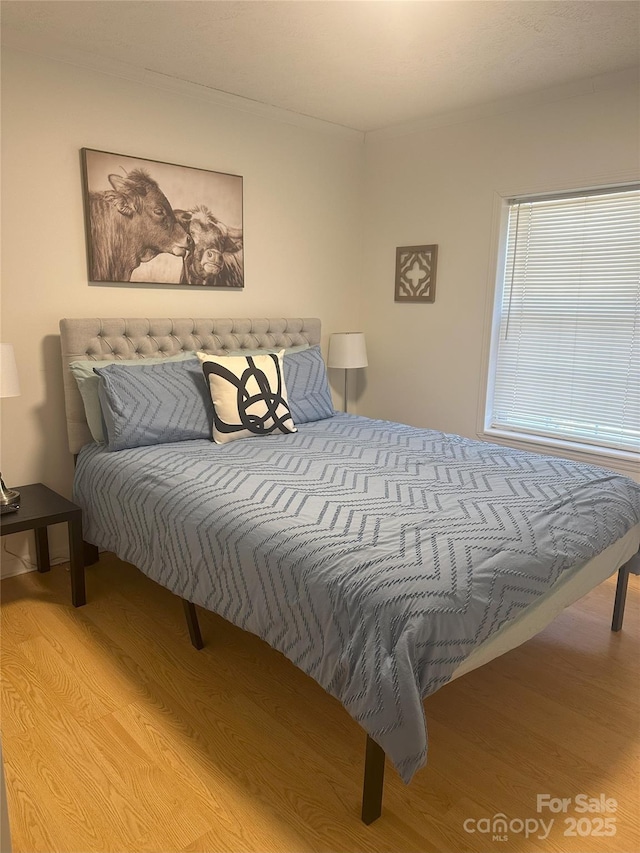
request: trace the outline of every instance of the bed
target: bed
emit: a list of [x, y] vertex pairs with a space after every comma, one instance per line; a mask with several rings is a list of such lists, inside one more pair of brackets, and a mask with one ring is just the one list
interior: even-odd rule
[[562, 610], [619, 569], [613, 629], [621, 629], [629, 563], [640, 544], [640, 486], [608, 470], [425, 430], [339, 413], [300, 423], [296, 433], [247, 438], [218, 446], [206, 437], [111, 451], [93, 441], [80, 392], [69, 365], [80, 360], [158, 359], [196, 350], [216, 355], [319, 345], [320, 321], [304, 319], [85, 319], [60, 321], [69, 447], [77, 458], [74, 498], [82, 507], [86, 540], [129, 561], [184, 600], [193, 643], [199, 645], [195, 605], [210, 609], [267, 641], [339, 699], [367, 733], [362, 819], [369, 824], [381, 813], [385, 754], [407, 783], [426, 760], [427, 740], [423, 700], [441, 686], [519, 645], [541, 630]]

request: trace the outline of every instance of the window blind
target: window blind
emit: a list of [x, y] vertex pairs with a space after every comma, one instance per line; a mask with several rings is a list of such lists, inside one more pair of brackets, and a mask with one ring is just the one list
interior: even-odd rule
[[498, 331], [495, 337], [487, 410], [487, 427], [631, 451], [640, 451], [640, 185], [569, 196], [514, 199], [509, 204], [504, 275], [497, 294]]

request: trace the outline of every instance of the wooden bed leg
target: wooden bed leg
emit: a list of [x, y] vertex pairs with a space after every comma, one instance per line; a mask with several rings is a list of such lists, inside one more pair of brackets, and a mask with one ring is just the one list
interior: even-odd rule
[[367, 826], [380, 817], [382, 809], [382, 803], [384, 783], [385, 754], [381, 747], [367, 734], [361, 818]]
[[204, 646], [199, 626], [195, 605], [191, 602], [185, 599], [181, 599], [183, 604], [185, 614], [191, 642], [194, 647], [198, 650], [201, 650]]
[[611, 630], [615, 632], [620, 631], [622, 627], [629, 576], [629, 564], [625, 564], [619, 569], [616, 589], [615, 600]]

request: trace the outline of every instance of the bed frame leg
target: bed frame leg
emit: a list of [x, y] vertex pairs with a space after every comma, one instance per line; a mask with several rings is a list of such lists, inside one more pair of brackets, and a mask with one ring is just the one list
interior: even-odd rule
[[385, 755], [383, 749], [367, 734], [361, 818], [368, 826], [381, 816], [384, 783]]
[[611, 630], [617, 633], [622, 628], [629, 575], [629, 564], [627, 563], [619, 569], [616, 589], [615, 600]]
[[183, 604], [185, 614], [191, 642], [194, 647], [198, 650], [201, 650], [204, 646], [201, 634], [195, 606], [193, 603], [185, 599], [181, 599]]

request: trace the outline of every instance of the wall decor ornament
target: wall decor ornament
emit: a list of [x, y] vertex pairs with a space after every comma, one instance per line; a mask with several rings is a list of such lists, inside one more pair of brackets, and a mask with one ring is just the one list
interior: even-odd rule
[[243, 231], [243, 178], [239, 176], [84, 148], [81, 154], [89, 275], [90, 282], [166, 285], [190, 285], [240, 289], [244, 287]]
[[438, 245], [430, 245], [397, 247], [396, 254], [395, 302], [401, 302], [433, 303], [435, 299], [437, 259]]

